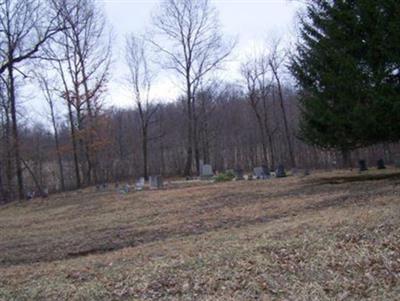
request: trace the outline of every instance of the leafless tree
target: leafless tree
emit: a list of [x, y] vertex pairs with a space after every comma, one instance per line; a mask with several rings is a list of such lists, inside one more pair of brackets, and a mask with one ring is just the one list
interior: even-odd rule
[[271, 102], [269, 97], [272, 87], [272, 81], [269, 75], [270, 74], [268, 58], [264, 52], [260, 54], [255, 54], [242, 64], [241, 73], [246, 83], [247, 97], [249, 103], [255, 115], [259, 130], [261, 140], [263, 159], [263, 164], [269, 167], [268, 152], [270, 155], [270, 163], [271, 169], [274, 169], [275, 161], [273, 138], [275, 132], [277, 128], [276, 125], [271, 125]]
[[8, 99], [10, 104], [11, 124], [11, 129], [16, 172], [17, 176], [18, 192], [20, 200], [24, 197], [23, 175], [20, 151], [20, 144], [18, 128], [15, 79], [16, 75], [15, 72], [22, 73], [18, 68], [19, 64], [37, 55], [43, 44], [60, 31], [62, 27], [57, 19], [58, 11], [54, 13], [49, 11], [45, 1], [37, 0], [4, 0], [0, 2], [0, 74], [7, 73], [7, 81]]
[[212, 71], [219, 67], [229, 55], [233, 49], [234, 43], [226, 43], [222, 36], [216, 10], [207, 0], [200, 0], [196, 1], [186, 0], [164, 0], [157, 15], [154, 16], [154, 24], [155, 30], [154, 37], [151, 42], [159, 52], [165, 55], [164, 68], [175, 71], [184, 81], [185, 85], [187, 124], [187, 139], [186, 162], [184, 174], [189, 176], [191, 172], [193, 159], [194, 107], [196, 91], [204, 78]]
[[[92, 0], [76, 0], [72, 1], [62, 0], [53, 0], [53, 8], [59, 12], [59, 21], [64, 24], [63, 37], [57, 41], [61, 48], [53, 51], [57, 58], [58, 71], [62, 79], [64, 90], [64, 97], [67, 102], [69, 113], [74, 152], [77, 147], [76, 142], [77, 136], [82, 154], [86, 160], [86, 167], [83, 173], [87, 184], [98, 181], [98, 166], [97, 149], [99, 145], [96, 140], [97, 118], [101, 105], [101, 97], [106, 88], [111, 60], [111, 45], [110, 41], [111, 35], [107, 34], [104, 15]], [[79, 177], [77, 177], [77, 185], [80, 186]]]
[[136, 37], [132, 34], [126, 38], [126, 61], [129, 71], [128, 81], [133, 94], [140, 119], [141, 139], [143, 163], [143, 175], [146, 180], [148, 179], [148, 152], [149, 132], [149, 128], [152, 123], [154, 123], [154, 117], [159, 105], [152, 104], [150, 96], [153, 76], [149, 66], [148, 54], [144, 40]]
[[61, 191], [65, 191], [65, 185], [64, 168], [63, 164], [59, 138], [59, 131], [57, 121], [56, 111], [54, 99], [56, 96], [56, 94], [49, 78], [47, 78], [44, 74], [36, 73], [36, 77], [38, 81], [44, 97], [49, 107], [50, 115], [50, 119], [53, 129], [54, 140], [58, 166], [59, 170], [59, 174], [61, 187]]
[[48, 1], [40, 0], [2, 0], [0, 3], [0, 33], [2, 36], [0, 40], [0, 74], [4, 73], [11, 67], [15, 68], [15, 65], [33, 57], [37, 56], [43, 45], [56, 34], [63, 29], [57, 18], [59, 12], [53, 13], [48, 9]]
[[273, 74], [275, 80], [277, 92], [283, 119], [285, 135], [286, 140], [288, 148], [291, 166], [294, 168], [296, 167], [296, 163], [293, 146], [289, 125], [288, 118], [288, 114], [286, 110], [282, 84], [281, 79], [281, 73], [287, 58], [287, 53], [281, 49], [280, 40], [275, 40], [277, 41], [273, 41], [269, 50], [269, 65]]

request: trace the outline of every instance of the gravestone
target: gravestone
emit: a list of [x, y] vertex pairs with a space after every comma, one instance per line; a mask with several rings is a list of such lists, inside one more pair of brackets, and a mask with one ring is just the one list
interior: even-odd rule
[[384, 163], [384, 160], [383, 159], [379, 159], [377, 162], [377, 169], [386, 169], [386, 167]]
[[49, 191], [47, 187], [45, 188], [41, 191], [41, 197], [43, 198], [47, 198], [49, 194]]
[[150, 176], [149, 179], [150, 185], [150, 189], [161, 189], [163, 186], [163, 180], [161, 176], [159, 175], [155, 175], [157, 176]]
[[234, 170], [235, 180], [239, 181], [240, 180], [244, 180], [244, 173], [242, 169], [240, 168], [238, 168]]
[[262, 167], [255, 167], [253, 170], [254, 177], [257, 179], [268, 179], [270, 177], [270, 173], [268, 167], [264, 166], [260, 166]]
[[214, 176], [212, 168], [212, 166], [208, 164], [205, 164], [201, 166], [200, 174], [201, 178], [210, 178]]
[[359, 172], [367, 171], [368, 170], [367, 166], [366, 161], [362, 159], [363, 160], [359, 160]]
[[106, 191], [108, 187], [108, 184], [106, 183], [102, 183], [100, 184], [96, 184], [96, 190], [97, 192]]
[[276, 170], [276, 174], [275, 172], [277, 178], [279, 178], [286, 177], [286, 173], [283, 165], [281, 163]]
[[116, 184], [116, 191], [122, 194], [126, 194], [130, 192], [131, 188], [132, 187], [128, 184], [126, 184], [122, 186], [118, 184], [117, 186]]
[[139, 191], [143, 190], [145, 185], [145, 181], [144, 177], [140, 177], [136, 182], [135, 186], [135, 190]]
[[31, 191], [30, 193], [29, 191], [26, 195], [26, 199], [28, 200], [31, 200], [35, 198], [35, 191]]
[[127, 184], [125, 184], [122, 189], [122, 191], [125, 195], [126, 194], [130, 192], [130, 186]]
[[264, 176], [267, 178], [269, 178], [271, 176], [270, 171], [268, 167], [264, 165], [261, 166], [261, 167], [263, 171]]

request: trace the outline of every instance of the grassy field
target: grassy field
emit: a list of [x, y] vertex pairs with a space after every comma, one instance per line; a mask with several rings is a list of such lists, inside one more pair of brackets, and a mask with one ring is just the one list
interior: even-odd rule
[[0, 300], [400, 300], [400, 173], [394, 169], [381, 172], [371, 171], [362, 175], [352, 172], [319, 173], [306, 177], [291, 177], [266, 181], [252, 181], [176, 186], [160, 191], [142, 191], [122, 195], [114, 191], [105, 192], [83, 191], [54, 196], [47, 199], [16, 203], [0, 207]]

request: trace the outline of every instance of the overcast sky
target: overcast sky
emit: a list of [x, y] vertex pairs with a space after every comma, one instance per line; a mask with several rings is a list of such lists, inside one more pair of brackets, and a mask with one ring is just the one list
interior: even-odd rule
[[[235, 38], [238, 42], [234, 52], [231, 56], [230, 61], [219, 75], [222, 79], [233, 81], [240, 81], [239, 71], [240, 63], [249, 53], [265, 44], [268, 39], [281, 38], [288, 40], [295, 37], [295, 26], [296, 14], [301, 8], [301, 2], [292, 0], [210, 0], [217, 8], [224, 34], [231, 39]], [[112, 29], [115, 38], [113, 42], [113, 55], [114, 63], [112, 67], [112, 77], [109, 82], [108, 93], [106, 97], [106, 106], [133, 107], [133, 102], [124, 80], [126, 72], [124, 61], [124, 48], [125, 36], [130, 33], [141, 35], [151, 26], [151, 14], [156, 11], [161, 0], [97, 0], [103, 7], [108, 22]], [[152, 95], [160, 101], [172, 101], [183, 92], [175, 74], [158, 72]], [[33, 92], [35, 88], [31, 86], [26, 93], [23, 93], [25, 106], [24, 114], [38, 120], [43, 119], [47, 115], [48, 107], [40, 92], [32, 99]]]
[[[224, 34], [231, 38], [238, 38], [238, 44], [232, 56], [232, 61], [226, 66], [224, 78], [233, 80], [238, 77], [239, 61], [255, 47], [259, 47], [268, 39], [284, 36], [287, 40], [294, 32], [295, 16], [301, 5], [299, 1], [283, 0], [215, 0], [211, 2], [217, 7]], [[127, 93], [122, 84], [123, 80], [122, 75], [125, 71], [123, 65], [124, 38], [127, 33], [143, 34], [151, 25], [151, 15], [157, 8], [161, 1], [157, 0], [102, 0], [106, 15], [116, 37], [114, 48], [115, 67], [109, 90], [110, 99], [113, 104], [121, 106], [128, 106], [132, 104]], [[173, 100], [180, 92], [173, 75], [160, 74], [153, 88], [155, 97], [165, 100]]]

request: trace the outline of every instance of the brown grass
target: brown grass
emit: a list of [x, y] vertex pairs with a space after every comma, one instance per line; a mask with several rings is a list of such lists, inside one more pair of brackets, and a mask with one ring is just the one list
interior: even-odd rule
[[393, 169], [382, 172], [372, 171], [362, 175], [349, 172], [321, 173], [304, 178], [294, 177], [264, 181], [241, 182], [175, 187], [166, 190], [134, 192], [124, 195], [112, 191], [99, 193], [88, 190], [0, 207], [0, 300], [400, 300], [400, 174]]

